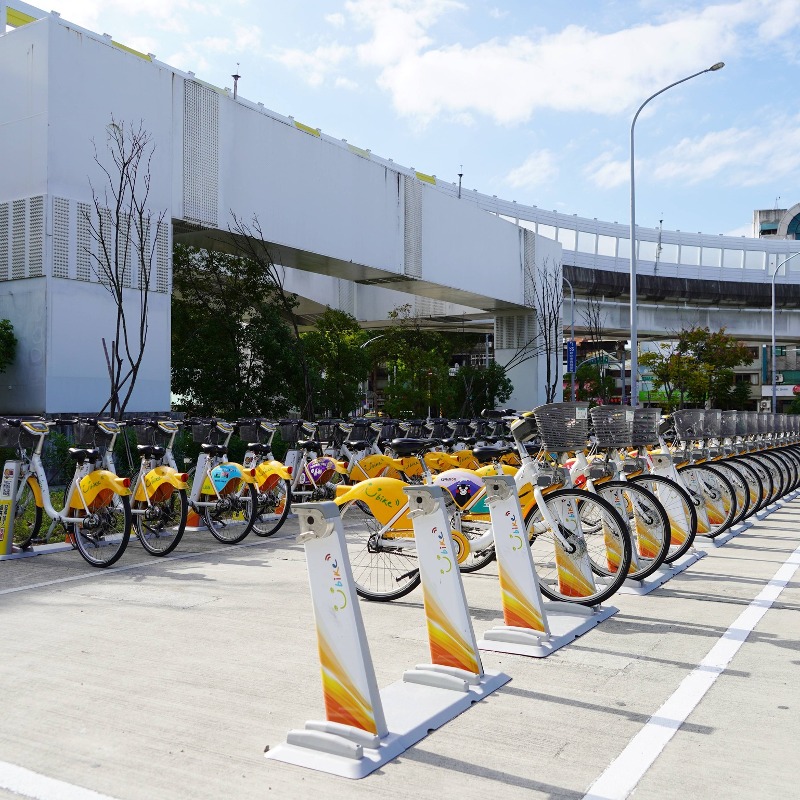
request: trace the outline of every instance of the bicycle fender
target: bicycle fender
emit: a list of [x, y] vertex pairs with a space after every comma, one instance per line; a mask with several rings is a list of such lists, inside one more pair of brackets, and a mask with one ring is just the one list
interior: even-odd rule
[[256, 465], [256, 470], [255, 481], [260, 490], [266, 491], [274, 487], [281, 479], [285, 480], [289, 480], [291, 476], [287, 468], [282, 462], [276, 460], [272, 460]]
[[123, 496], [131, 494], [130, 487], [130, 479], [119, 477], [111, 471], [105, 470], [95, 470], [85, 476], [81, 480], [79, 485], [85, 501], [89, 506], [103, 490], [108, 490], [117, 495]]
[[146, 502], [147, 497], [152, 497], [156, 490], [165, 482], [171, 484], [176, 490], [185, 489], [189, 486], [186, 481], [181, 479], [185, 476], [171, 467], [163, 465], [150, 470], [144, 478], [144, 486], [140, 483], [136, 491], [134, 499], [138, 501]]
[[369, 478], [374, 478], [379, 476], [388, 469], [394, 467], [393, 459], [387, 456], [380, 454], [371, 454], [355, 463], [350, 474], [350, 479], [355, 482]]
[[367, 505], [374, 516], [382, 524], [386, 524], [408, 502], [403, 490], [408, 484], [397, 479], [385, 477], [379, 477], [362, 481], [354, 485], [347, 491], [335, 498], [334, 502], [339, 506], [353, 500], [358, 500]]
[[211, 479], [206, 478], [201, 489], [202, 494], [212, 495], [223, 490], [231, 480], [238, 479], [243, 480], [247, 483], [255, 483], [255, 479], [256, 469], [246, 469], [241, 465], [234, 462], [227, 462], [216, 467], [211, 471]]

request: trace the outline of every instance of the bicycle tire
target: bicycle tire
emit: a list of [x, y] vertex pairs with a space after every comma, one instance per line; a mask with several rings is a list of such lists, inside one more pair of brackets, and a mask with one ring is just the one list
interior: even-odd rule
[[771, 474], [759, 459], [752, 454], [748, 453], [738, 457], [738, 460], [746, 464], [755, 473], [759, 480], [761, 495], [759, 501], [755, 507], [754, 511], [759, 511], [765, 507], [770, 501], [773, 486]]
[[[547, 494], [545, 500], [547, 508], [556, 520], [561, 523], [561, 511], [556, 505], [572, 498], [580, 520], [585, 549], [590, 561], [593, 573], [606, 579], [594, 592], [580, 595], [557, 588], [559, 584], [558, 567], [556, 563], [556, 540], [546, 522], [538, 505], [534, 505], [525, 516], [532, 554], [542, 594], [549, 599], [590, 606], [597, 605], [612, 596], [627, 578], [632, 554], [632, 543], [627, 526], [612, 505], [603, 498], [580, 489], [559, 489]], [[608, 541], [604, 539], [607, 533], [617, 549], [614, 555], [619, 559], [612, 569], [609, 565]], [[573, 533], [560, 524], [564, 537], [581, 547]], [[594, 558], [590, 555], [590, 551], [596, 553]]]
[[736, 499], [737, 508], [736, 513], [730, 523], [730, 527], [737, 525], [746, 517], [749, 511], [750, 501], [750, 496], [749, 487], [747, 481], [741, 472], [734, 465], [727, 461], [714, 461], [705, 465], [711, 470], [721, 474], [727, 479], [733, 488]]
[[202, 520], [216, 540], [224, 544], [236, 544], [242, 541], [252, 530], [254, 519], [252, 511], [257, 505], [257, 491], [255, 485], [246, 483], [247, 488], [241, 495], [237, 492], [232, 492], [221, 499], [215, 507], [203, 507]]
[[615, 509], [620, 510], [607, 495], [617, 490], [621, 492], [624, 498], [627, 516], [623, 518], [634, 541], [634, 549], [639, 565], [638, 569], [630, 569], [627, 576], [631, 580], [642, 580], [651, 575], [662, 565], [669, 551], [671, 536], [670, 520], [663, 506], [655, 495], [642, 485], [628, 481], [618, 481], [614, 480], [603, 483], [597, 487], [597, 493], [611, 502]]
[[[414, 590], [421, 582], [415, 550], [392, 549], [387, 545], [381, 545], [376, 539], [381, 526], [365, 503], [359, 500], [352, 500], [342, 505], [339, 509], [343, 524], [355, 587], [358, 595], [369, 600], [383, 602], [399, 599]], [[413, 536], [412, 531], [403, 532], [407, 539]]]
[[134, 527], [137, 538], [147, 552], [158, 557], [165, 556], [174, 551], [182, 539], [186, 528], [189, 504], [186, 489], [180, 489], [172, 492], [169, 497], [148, 507], [146, 514], [133, 513]]
[[38, 485], [36, 478], [31, 477], [22, 481], [17, 491], [13, 538], [13, 545], [25, 550], [29, 547], [34, 539], [38, 537], [43, 521], [43, 509], [35, 504], [35, 496], [30, 483], [32, 481]]
[[125, 551], [131, 534], [132, 520], [129, 496], [115, 495], [109, 503], [96, 511], [88, 518], [92, 520], [92, 527], [86, 527], [80, 523], [70, 523], [69, 528], [74, 537], [75, 544], [82, 557], [92, 566], [106, 568], [116, 563]]
[[[697, 511], [689, 493], [679, 484], [666, 476], [658, 475], [639, 475], [630, 480], [635, 483], [645, 483], [652, 492], [655, 488], [655, 493], [670, 518], [671, 534], [669, 551], [663, 563], [671, 564], [686, 554], [693, 545], [697, 531]], [[683, 526], [684, 521], [688, 530], [684, 531]]]
[[747, 513], [745, 518], [749, 518], [759, 509], [763, 496], [763, 486], [758, 473], [751, 464], [739, 457], [729, 458], [729, 462], [734, 463], [744, 477], [748, 485], [749, 501]]
[[[701, 486], [702, 496], [694, 499], [695, 503], [704, 503], [708, 509], [708, 499], [715, 500], [714, 494], [718, 494], [722, 505], [721, 511], [714, 507], [715, 515], [713, 519], [709, 515], [709, 531], [703, 535], [713, 539], [729, 528], [736, 515], [736, 497], [735, 492], [729, 481], [721, 474], [713, 471], [703, 464], [691, 464], [679, 468], [679, 473], [695, 473]], [[694, 496], [691, 486], [688, 486], [690, 494]]]
[[258, 498], [256, 514], [254, 516], [253, 533], [259, 537], [264, 538], [274, 535], [283, 525], [288, 515], [291, 504], [291, 482], [287, 479], [281, 479], [273, 488], [266, 492], [257, 492]]

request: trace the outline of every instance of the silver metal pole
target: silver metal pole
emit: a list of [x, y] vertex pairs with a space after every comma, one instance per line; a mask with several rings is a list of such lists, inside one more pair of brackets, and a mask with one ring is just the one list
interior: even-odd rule
[[[571, 299], [571, 312], [570, 341], [575, 342], [574, 313], [574, 292], [572, 283], [562, 275], [563, 281], [569, 286]], [[571, 396], [572, 402], [576, 402], [576, 376], [577, 366], [571, 373]], [[577, 363], [577, 352], [576, 354], [576, 365]]]
[[[634, 127], [639, 115], [645, 106], [652, 100], [669, 89], [705, 73], [718, 70], [725, 66], [723, 62], [719, 62], [708, 68], [688, 76], [665, 87], [647, 98], [639, 107], [632, 121], [630, 135], [630, 212], [631, 216], [630, 229], [630, 297], [631, 359], [630, 406], [635, 406], [638, 399], [638, 320], [636, 274], [635, 185], [634, 154]], [[625, 391], [624, 368], [623, 371], [622, 402], [624, 402]]]
[[771, 408], [773, 415], [777, 410], [777, 376], [776, 353], [776, 290], [775, 283], [777, 274], [781, 267], [800, 253], [800, 252], [791, 255], [777, 265], [772, 273], [771, 282], [771, 350], [772, 372], [771, 370], [772, 398]]

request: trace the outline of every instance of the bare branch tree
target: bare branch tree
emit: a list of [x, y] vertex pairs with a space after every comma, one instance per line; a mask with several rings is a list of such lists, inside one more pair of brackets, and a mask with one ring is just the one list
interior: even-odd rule
[[[113, 116], [106, 130], [105, 150], [112, 160], [108, 166], [101, 157], [94, 142], [94, 159], [104, 176], [102, 190], [97, 190], [90, 180], [93, 207], [85, 216], [95, 248], [85, 248], [95, 276], [111, 295], [116, 308], [114, 329], [109, 352], [107, 341], [103, 339], [110, 384], [109, 398], [100, 413], [108, 409], [114, 417], [121, 417], [130, 401], [139, 373], [147, 344], [151, 275], [160, 233], [165, 225], [166, 209], [155, 213], [148, 206], [151, 187], [151, 163], [155, 147], [142, 122], [136, 126], [115, 120]], [[133, 292], [137, 292], [137, 301], [133, 300]]]
[[238, 254], [258, 264], [272, 285], [279, 305], [293, 332], [296, 344], [296, 352], [301, 372], [305, 402], [300, 414], [304, 419], [313, 420], [315, 416], [314, 407], [314, 389], [309, 362], [300, 334], [298, 318], [295, 312], [297, 301], [296, 295], [288, 291], [285, 286], [286, 278], [285, 267], [275, 263], [264, 235], [260, 221], [255, 214], [249, 223], [231, 211], [232, 223], [229, 227], [229, 243]]
[[606, 378], [606, 365], [605, 356], [602, 345], [606, 338], [605, 321], [606, 315], [599, 297], [590, 294], [586, 299], [587, 303], [585, 308], [580, 311], [581, 316], [588, 331], [591, 348], [591, 356], [599, 356], [601, 360], [597, 367], [600, 377], [598, 388], [603, 404], [609, 403], [609, 387]]
[[537, 335], [540, 345], [540, 351], [545, 357], [546, 376], [545, 383], [546, 402], [551, 404], [555, 399], [560, 377], [559, 365], [562, 359], [563, 339], [562, 307], [563, 303], [563, 282], [561, 265], [546, 259], [543, 264], [537, 265], [533, 285], [533, 298], [537, 321]]

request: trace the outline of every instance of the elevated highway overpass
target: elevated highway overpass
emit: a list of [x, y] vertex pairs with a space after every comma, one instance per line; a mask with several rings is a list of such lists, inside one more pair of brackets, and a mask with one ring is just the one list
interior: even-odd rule
[[[0, 36], [0, 149], [15, 156], [6, 162], [0, 196], [0, 316], [11, 318], [20, 341], [18, 360], [0, 385], [0, 411], [37, 412], [99, 408], [108, 394], [102, 342], [113, 330], [114, 308], [90, 264], [99, 243], [91, 238], [86, 216], [93, 202], [91, 185], [102, 186], [102, 174], [94, 159], [94, 140], [102, 159], [104, 133], [111, 120], [142, 123], [154, 142], [150, 206], [172, 220], [156, 240], [149, 344], [131, 410], [165, 409], [169, 403], [171, 248], [175, 241], [225, 249], [234, 215], [247, 220], [257, 216], [275, 260], [287, 267], [287, 285], [307, 300], [308, 310], [328, 305], [350, 312], [365, 324], [378, 325], [398, 302], [411, 297], [418, 313], [436, 320], [474, 320], [493, 325], [498, 360], [537, 333], [533, 296], [538, 273], [562, 265], [579, 293], [600, 295], [608, 311], [607, 326], [623, 337], [626, 325], [624, 296], [630, 241], [626, 226], [546, 211], [458, 188], [280, 114], [134, 50], [111, 37], [85, 30], [53, 14], [13, 0], [0, 6], [14, 29]], [[770, 315], [754, 300], [767, 291], [772, 266], [792, 251], [794, 243], [638, 229], [642, 334], [661, 335], [687, 322], [726, 327], [741, 337], [763, 339]], [[779, 277], [780, 335], [794, 341], [800, 334], [795, 285], [800, 264], [791, 263], [788, 275]], [[540, 403], [544, 357], [512, 375], [519, 407]], [[128, 302], [136, 303], [137, 267], [131, 262], [126, 273]]]

